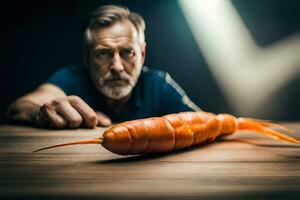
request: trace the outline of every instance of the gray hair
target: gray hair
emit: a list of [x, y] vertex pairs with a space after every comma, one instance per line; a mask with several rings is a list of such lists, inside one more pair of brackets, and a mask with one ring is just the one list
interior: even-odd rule
[[98, 8], [91, 13], [86, 22], [83, 37], [83, 57], [85, 64], [89, 64], [88, 59], [90, 53], [90, 49], [93, 43], [91, 35], [91, 32], [96, 29], [109, 27], [113, 25], [118, 22], [121, 22], [125, 20], [128, 20], [133, 24], [137, 31], [139, 39], [139, 41], [142, 45], [145, 41], [145, 23], [143, 17], [138, 14], [134, 12], [132, 12], [126, 7], [119, 6], [113, 5], [106, 5]]

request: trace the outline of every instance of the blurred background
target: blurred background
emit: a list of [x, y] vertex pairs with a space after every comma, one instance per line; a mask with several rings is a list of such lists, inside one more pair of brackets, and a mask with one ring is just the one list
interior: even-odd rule
[[123, 5], [143, 16], [146, 22], [147, 55], [145, 65], [152, 68], [168, 71], [196, 104], [204, 110], [217, 113], [224, 112], [231, 113], [238, 116], [265, 118], [273, 120], [292, 121], [300, 120], [300, 2], [296, 0], [197, 0], [153, 0], [149, 1], [127, 0], [114, 0], [110, 1], [92, 0], [87, 1], [79, 0], [54, 0], [36, 1], [30, 0], [24, 1], [10, 0], [2, 7], [1, 16], [1, 62], [0, 75], [1, 85], [0, 123], [7, 123], [5, 116], [7, 106], [16, 98], [34, 89], [44, 81], [49, 75], [63, 66], [69, 64], [81, 65], [81, 45], [82, 23], [87, 14], [98, 6], [106, 4], [114, 4]]

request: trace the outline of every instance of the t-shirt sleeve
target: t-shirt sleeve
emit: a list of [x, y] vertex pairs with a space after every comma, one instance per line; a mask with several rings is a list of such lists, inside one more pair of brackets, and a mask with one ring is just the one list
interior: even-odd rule
[[61, 89], [67, 94], [65, 95], [71, 95], [77, 93], [78, 90], [80, 86], [80, 84], [78, 80], [79, 77], [78, 76], [74, 71], [73, 66], [68, 66], [60, 69], [50, 76], [45, 82], [46, 83], [50, 83], [55, 85]]
[[163, 83], [160, 97], [161, 99], [161, 108], [162, 114], [175, 113], [187, 111], [201, 111], [201, 109], [195, 104], [191, 101], [184, 91], [171, 77], [167, 72], [163, 77]]

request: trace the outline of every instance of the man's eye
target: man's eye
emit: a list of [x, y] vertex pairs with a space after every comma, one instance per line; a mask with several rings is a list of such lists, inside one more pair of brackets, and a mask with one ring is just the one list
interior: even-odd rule
[[102, 51], [97, 51], [96, 54], [97, 57], [100, 58], [106, 58], [110, 57], [111, 53], [109, 51], [105, 50], [100, 50]]
[[126, 58], [130, 58], [134, 57], [135, 53], [133, 49], [125, 49], [120, 52], [121, 57]]

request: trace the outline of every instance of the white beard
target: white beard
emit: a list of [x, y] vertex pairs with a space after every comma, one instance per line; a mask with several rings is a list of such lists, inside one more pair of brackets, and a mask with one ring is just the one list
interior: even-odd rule
[[[124, 71], [117, 75], [118, 76], [114, 75], [109, 71], [109, 72], [104, 75], [104, 76], [99, 78], [97, 82], [98, 87], [97, 87], [100, 92], [107, 97], [111, 98], [112, 99], [120, 99], [125, 97], [129, 95], [136, 84], [138, 78], [140, 74], [140, 73], [137, 74], [136, 79], [135, 79], [125, 72]], [[123, 81], [122, 84], [114, 82], [114, 80]]]
[[106, 86], [106, 85], [100, 88], [100, 92], [101, 91], [103, 95], [112, 99], [120, 99], [125, 97], [129, 95], [133, 88], [133, 86], [128, 84], [124, 86], [114, 86], [116, 87]]

